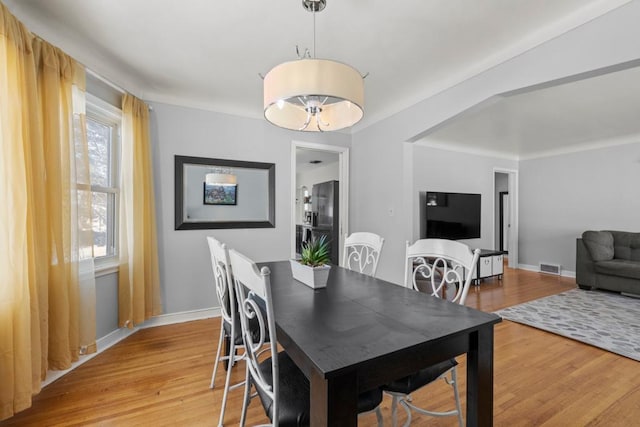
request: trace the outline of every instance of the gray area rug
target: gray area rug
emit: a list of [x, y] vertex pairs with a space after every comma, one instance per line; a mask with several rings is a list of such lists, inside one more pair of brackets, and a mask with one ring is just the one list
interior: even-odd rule
[[640, 299], [602, 291], [587, 291], [576, 289], [559, 294], [547, 297], [499, 310], [496, 313], [505, 319], [537, 328], [579, 341], [640, 361]]

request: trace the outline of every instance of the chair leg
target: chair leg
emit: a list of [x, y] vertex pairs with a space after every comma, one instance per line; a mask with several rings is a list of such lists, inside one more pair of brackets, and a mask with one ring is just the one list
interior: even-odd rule
[[383, 427], [383, 418], [380, 406], [378, 406], [375, 410], [378, 426], [379, 427]]
[[403, 427], [409, 427], [411, 423], [412, 419], [412, 416], [411, 409], [406, 399], [410, 399], [410, 395], [409, 397], [408, 395], [403, 398], [398, 402], [402, 405], [405, 410], [407, 414], [407, 419]]
[[220, 333], [219, 342], [216, 356], [214, 364], [214, 368], [210, 384], [210, 389], [214, 388], [215, 377], [217, 372], [217, 368], [220, 361], [220, 354], [222, 349], [224, 337], [225, 334], [223, 325], [221, 322], [220, 329], [221, 327]]
[[392, 425], [393, 427], [397, 427], [397, 412], [398, 398], [396, 395], [392, 395], [392, 404], [391, 408], [392, 414]]
[[247, 362], [246, 367], [245, 390], [244, 394], [242, 411], [240, 423], [240, 427], [245, 427], [247, 409], [251, 398], [250, 393], [251, 385], [251, 381], [249, 368], [249, 364]]
[[236, 357], [235, 356], [235, 347], [232, 339], [231, 341], [230, 348], [229, 359], [227, 360], [228, 366], [226, 374], [226, 379], [224, 389], [219, 422], [219, 426], [223, 426], [224, 417], [226, 406], [227, 399], [230, 388], [230, 379], [231, 375], [232, 367], [235, 362]]
[[458, 388], [457, 371], [456, 367], [454, 366], [451, 372], [455, 401], [458, 419], [459, 427], [463, 427], [464, 423], [462, 415], [461, 405], [460, 400]]

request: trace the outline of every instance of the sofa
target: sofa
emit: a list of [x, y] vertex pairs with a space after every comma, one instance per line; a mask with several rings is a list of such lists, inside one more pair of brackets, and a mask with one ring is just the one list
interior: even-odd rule
[[640, 297], [640, 233], [636, 233], [621, 231], [585, 231], [577, 241], [576, 264], [576, 282], [579, 287], [586, 290], [599, 289], [609, 290]]

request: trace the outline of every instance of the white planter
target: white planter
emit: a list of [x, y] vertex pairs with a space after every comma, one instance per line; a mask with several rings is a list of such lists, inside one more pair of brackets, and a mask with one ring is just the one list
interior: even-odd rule
[[325, 265], [317, 267], [312, 267], [302, 264], [295, 260], [290, 260], [291, 267], [293, 278], [314, 289], [322, 288], [326, 287], [329, 274], [331, 267], [330, 265]]

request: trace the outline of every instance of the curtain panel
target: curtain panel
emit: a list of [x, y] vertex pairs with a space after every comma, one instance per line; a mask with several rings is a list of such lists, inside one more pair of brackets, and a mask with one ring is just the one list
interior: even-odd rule
[[149, 108], [147, 104], [131, 95], [125, 94], [123, 98], [122, 110], [123, 114], [122, 133], [121, 193], [119, 239], [120, 252], [119, 279], [119, 326], [131, 328], [149, 318], [162, 313], [159, 277], [153, 176], [149, 130]]
[[48, 369], [69, 369], [81, 352], [95, 351], [95, 292], [92, 265], [91, 197], [84, 112], [84, 68], [57, 48], [33, 36], [0, 2], [0, 142], [0, 278], [0, 421], [31, 405], [31, 396], [39, 392]]

